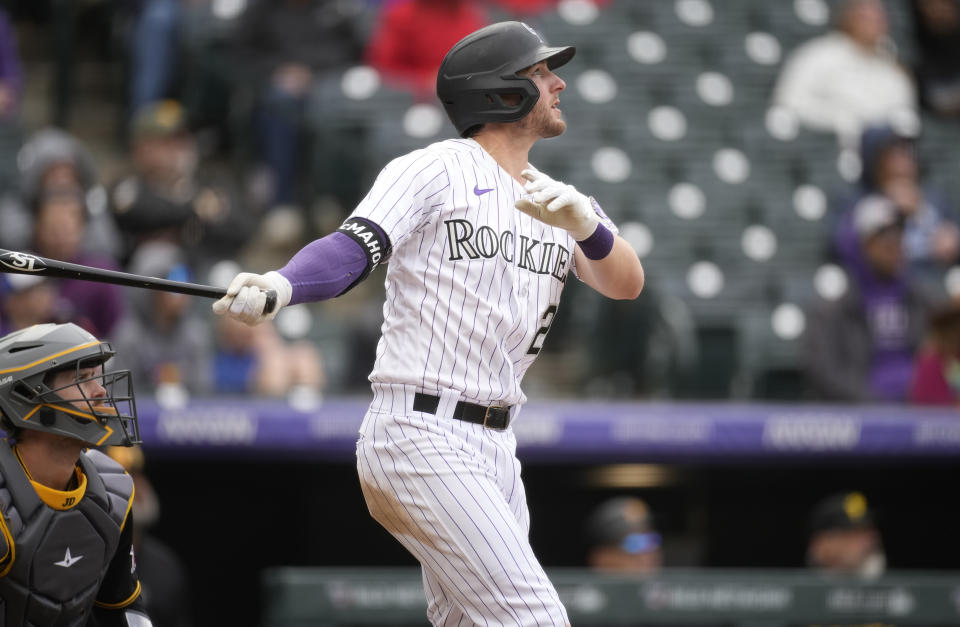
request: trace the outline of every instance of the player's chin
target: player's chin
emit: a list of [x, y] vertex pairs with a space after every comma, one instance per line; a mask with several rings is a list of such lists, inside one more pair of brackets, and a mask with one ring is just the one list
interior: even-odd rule
[[565, 132], [567, 125], [563, 119], [558, 118], [549, 121], [548, 123], [543, 125], [541, 136], [544, 138], [550, 138], [559, 136]]

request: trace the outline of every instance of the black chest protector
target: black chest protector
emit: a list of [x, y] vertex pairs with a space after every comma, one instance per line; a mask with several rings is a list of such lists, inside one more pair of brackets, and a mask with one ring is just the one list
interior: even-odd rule
[[118, 545], [123, 523], [133, 491], [133, 482], [120, 465], [98, 451], [88, 451], [81, 456], [80, 463], [88, 482], [85, 494], [77, 505], [65, 510], [52, 509], [40, 499], [8, 444], [0, 440], [0, 507], [7, 533], [0, 535], [0, 557], [12, 555], [12, 564], [8, 560], [0, 565], [0, 572], [7, 571], [0, 579], [0, 627], [80, 627], [86, 624], [95, 599]]

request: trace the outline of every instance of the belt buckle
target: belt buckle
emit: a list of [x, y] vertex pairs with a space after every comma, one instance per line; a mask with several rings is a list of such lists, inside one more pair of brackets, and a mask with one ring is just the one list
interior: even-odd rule
[[509, 412], [509, 406], [497, 405], [492, 405], [485, 408], [484, 417], [482, 425], [484, 428], [488, 428], [496, 430], [504, 430], [507, 425], [505, 425], [502, 427], [494, 427], [487, 424], [488, 418], [489, 420], [491, 410], [496, 410], [507, 409]]

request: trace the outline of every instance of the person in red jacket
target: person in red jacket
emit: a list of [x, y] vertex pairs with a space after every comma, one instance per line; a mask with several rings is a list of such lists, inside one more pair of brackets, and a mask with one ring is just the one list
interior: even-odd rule
[[960, 406], [960, 304], [951, 304], [937, 310], [929, 318], [926, 344], [919, 350], [915, 360], [909, 398], [913, 404], [931, 405]]
[[415, 92], [418, 96], [433, 97], [438, 68], [448, 50], [463, 37], [487, 24], [487, 16], [474, 0], [401, 0], [385, 4], [378, 19], [378, 23], [365, 52], [366, 61], [382, 74], [386, 82]]

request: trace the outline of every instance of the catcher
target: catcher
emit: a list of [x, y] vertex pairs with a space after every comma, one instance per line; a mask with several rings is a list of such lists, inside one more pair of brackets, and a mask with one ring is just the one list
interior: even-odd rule
[[0, 424], [8, 435], [0, 444], [0, 625], [43, 627], [103, 626], [108, 627], [150, 627], [152, 623], [143, 611], [131, 538], [133, 481], [120, 465], [106, 455], [89, 447], [111, 444], [129, 446], [140, 440], [129, 371], [104, 372], [104, 363], [114, 355], [111, 347], [74, 324], [40, 324], [0, 337]]

